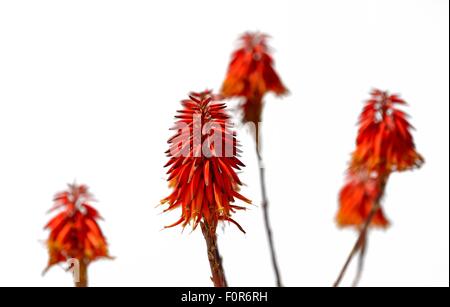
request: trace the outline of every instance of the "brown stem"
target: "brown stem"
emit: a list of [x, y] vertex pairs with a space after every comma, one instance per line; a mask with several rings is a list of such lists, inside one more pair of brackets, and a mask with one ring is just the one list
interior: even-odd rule
[[[382, 180], [381, 184], [380, 193], [377, 199], [373, 205], [369, 214], [366, 220], [359, 233], [358, 238], [351, 251], [344, 265], [341, 270], [339, 275], [333, 286], [337, 288], [340, 284], [353, 258], [362, 247], [366, 248], [363, 245], [366, 238], [369, 227], [374, 217], [378, 211], [381, 207], [380, 203], [382, 198], [384, 194], [384, 190], [387, 182], [388, 176], [386, 176], [380, 180]], [[365, 253], [364, 251], [362, 256], [363, 258]]]
[[84, 260], [80, 260], [79, 263], [79, 276], [78, 274], [79, 280], [77, 281], [75, 281], [75, 287], [80, 288], [84, 288], [88, 287], [88, 283], [87, 262]]
[[369, 215], [360, 232], [358, 238], [351, 251], [343, 267], [342, 268], [338, 277], [334, 284], [334, 287], [338, 287], [344, 276], [352, 259], [360, 249], [365, 236], [366, 236], [367, 230], [375, 215], [380, 206], [379, 202], [378, 202], [373, 205]]
[[367, 241], [368, 237], [366, 232], [360, 245], [360, 247], [358, 261], [357, 274], [356, 272], [355, 278], [353, 282], [352, 287], [357, 287], [361, 279], [362, 273], [364, 268], [365, 256], [368, 242]]
[[[269, 215], [269, 203], [267, 195], [266, 183], [265, 176], [265, 171], [262, 157], [260, 151], [259, 145], [260, 145], [258, 141], [256, 141], [256, 152], [258, 158], [258, 162], [260, 173], [260, 179], [262, 198], [262, 207], [263, 211], [266, 234], [268, 239], [271, 256], [272, 263], [275, 274], [277, 287], [282, 287], [281, 275], [280, 272], [275, 250], [272, 230], [271, 227]], [[256, 135], [256, 140], [259, 138], [258, 131]]]
[[206, 242], [208, 255], [212, 276], [211, 280], [212, 280], [215, 287], [227, 287], [227, 282], [225, 276], [224, 270], [222, 264], [222, 259], [219, 252], [217, 242], [217, 238], [216, 231], [215, 227], [211, 227], [205, 220], [201, 224], [201, 228]]

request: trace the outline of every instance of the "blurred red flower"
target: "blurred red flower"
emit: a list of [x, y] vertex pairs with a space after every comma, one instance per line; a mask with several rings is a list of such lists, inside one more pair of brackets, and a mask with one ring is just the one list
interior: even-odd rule
[[165, 212], [180, 207], [182, 211], [181, 217], [175, 224], [166, 227], [173, 227], [180, 224], [184, 227], [191, 223], [194, 230], [202, 220], [206, 221], [215, 233], [215, 228], [219, 221], [230, 221], [239, 227], [243, 231], [240, 225], [231, 218], [233, 212], [246, 208], [233, 204], [237, 198], [249, 204], [252, 202], [239, 193], [241, 182], [235, 172], [245, 165], [238, 159], [239, 155], [238, 143], [228, 121], [229, 117], [225, 111], [226, 105], [220, 101], [219, 97], [215, 96], [209, 91], [199, 93], [192, 93], [187, 100], [181, 101], [184, 109], [178, 112], [175, 135], [168, 141], [170, 148], [166, 153], [170, 159], [166, 166], [171, 168], [168, 170], [169, 178], [169, 185], [173, 190], [172, 194], [160, 202], [169, 205]]
[[422, 165], [424, 161], [423, 157], [416, 151], [412, 136], [410, 132], [412, 127], [408, 121], [407, 116], [403, 111], [399, 110], [397, 106], [407, 104], [399, 96], [375, 89], [372, 92], [372, 97], [368, 100], [359, 120], [360, 126], [357, 141], [357, 146], [353, 156], [354, 163], [360, 165], [365, 165], [367, 169], [383, 173], [408, 170]]
[[252, 122], [256, 124], [261, 120], [262, 103], [263, 96], [268, 92], [272, 92], [278, 95], [285, 95], [288, 91], [282, 83], [280, 78], [273, 67], [274, 64], [267, 45], [267, 35], [260, 33], [246, 33], [240, 37], [241, 45], [233, 54], [228, 70], [226, 78], [223, 83], [221, 93], [225, 97], [240, 97], [245, 98], [242, 106], [243, 112], [244, 122]]
[[407, 120], [407, 115], [397, 107], [406, 104], [398, 95], [392, 95], [387, 92], [374, 89], [371, 94], [371, 98], [367, 101], [359, 120], [359, 130], [356, 145], [356, 149], [353, 153], [347, 176], [347, 181], [339, 194], [339, 210], [336, 218], [339, 226], [355, 226], [359, 231], [359, 236], [346, 261], [334, 285], [338, 286], [341, 282], [348, 267], [353, 257], [359, 253], [359, 262], [356, 276], [353, 285], [356, 286], [360, 280], [364, 264], [364, 260], [367, 243], [367, 233], [370, 226], [387, 227], [389, 223], [384, 216], [381, 203], [387, 181], [392, 172], [403, 171], [419, 167], [423, 164], [424, 159], [416, 150], [410, 131], [412, 127]]
[[49, 258], [47, 269], [54, 265], [62, 262], [66, 263], [70, 259], [74, 258], [84, 262], [87, 265], [91, 262], [101, 258], [109, 258], [107, 243], [105, 238], [96, 220], [101, 218], [99, 214], [89, 203], [93, 199], [86, 185], [69, 185], [69, 190], [57, 193], [54, 199], [55, 204], [51, 211], [57, 210], [61, 210], [45, 227], [50, 233], [47, 243]]
[[[340, 207], [337, 217], [338, 224], [342, 226], [360, 226], [364, 224], [368, 217], [373, 205], [380, 201], [384, 193], [384, 187], [391, 172], [408, 170], [422, 165], [424, 161], [423, 157], [417, 152], [410, 131], [412, 127], [407, 120], [407, 115], [396, 107], [407, 103], [396, 95], [391, 95], [387, 92], [376, 89], [371, 92], [371, 98], [367, 101], [359, 120], [359, 130], [357, 140], [356, 149], [352, 155], [352, 159], [348, 172], [347, 181], [340, 193], [339, 201]], [[380, 208], [371, 221], [371, 226], [378, 226], [385, 227], [389, 224]]]
[[[336, 218], [339, 226], [354, 226], [358, 227], [364, 224], [368, 217], [374, 205], [375, 204], [380, 201], [384, 193], [384, 186], [387, 178], [381, 178], [374, 172], [370, 172], [361, 168], [360, 170], [349, 170], [346, 183], [342, 189], [339, 196], [339, 201], [340, 207]], [[387, 227], [389, 224], [383, 213], [382, 208], [379, 208], [371, 222], [371, 226]]]

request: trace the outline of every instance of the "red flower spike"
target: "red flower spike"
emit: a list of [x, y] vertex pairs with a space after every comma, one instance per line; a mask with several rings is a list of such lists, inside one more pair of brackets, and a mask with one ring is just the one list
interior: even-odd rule
[[[347, 182], [341, 191], [339, 199], [340, 207], [337, 217], [338, 224], [342, 226], [361, 226], [367, 219], [374, 203], [382, 197], [385, 183], [391, 172], [408, 170], [422, 165], [424, 160], [422, 156], [416, 152], [414, 143], [410, 131], [412, 127], [407, 120], [407, 115], [396, 107], [407, 104], [397, 95], [393, 95], [376, 89], [371, 92], [371, 98], [367, 101], [359, 120], [360, 125], [357, 140], [357, 146], [352, 156], [352, 161], [349, 168]], [[389, 224], [380, 208], [373, 218], [370, 225], [375, 226], [385, 227]]]
[[238, 193], [241, 183], [235, 171], [244, 164], [239, 160], [238, 141], [228, 122], [229, 117], [225, 111], [226, 105], [220, 101], [219, 97], [214, 95], [209, 91], [199, 93], [192, 93], [189, 100], [182, 101], [184, 109], [177, 112], [177, 133], [168, 141], [170, 148], [168, 152], [169, 161], [166, 167], [170, 167], [168, 172], [169, 176], [169, 185], [173, 190], [172, 194], [160, 202], [168, 205], [167, 211], [181, 207], [182, 211], [181, 218], [175, 223], [166, 227], [173, 227], [181, 224], [184, 228], [190, 223], [194, 230], [201, 221], [205, 221], [212, 229], [214, 233], [219, 221], [230, 221], [242, 229], [231, 217], [233, 212], [245, 208], [233, 205], [236, 198], [250, 204], [252, 202]]
[[57, 193], [54, 199], [55, 204], [51, 211], [62, 209], [61, 212], [54, 217], [45, 227], [50, 233], [47, 243], [49, 258], [47, 270], [54, 265], [60, 263], [65, 263], [71, 259], [77, 259], [87, 265], [93, 261], [103, 258], [110, 258], [108, 254], [108, 249], [106, 240], [97, 222], [101, 218], [99, 213], [88, 203], [93, 200], [86, 185], [69, 185], [69, 190]]
[[397, 108], [397, 105], [402, 105], [406, 104], [404, 100], [400, 99], [397, 95], [390, 95], [389, 93], [378, 90], [373, 90], [371, 99], [368, 100], [359, 120], [360, 126], [357, 141], [357, 147], [353, 155], [353, 160], [355, 164], [364, 165], [370, 170], [374, 170], [381, 173], [393, 171], [402, 171], [422, 166], [424, 159], [420, 154], [416, 152], [414, 143], [410, 131], [412, 127], [408, 121], [405, 113]]
[[282, 83], [280, 78], [273, 67], [274, 65], [267, 42], [268, 35], [260, 33], [246, 33], [240, 37], [241, 45], [233, 54], [228, 70], [226, 78], [222, 86], [221, 94], [225, 97], [241, 97], [245, 98], [243, 105], [243, 122], [252, 122], [256, 124], [260, 122], [263, 104], [262, 100], [265, 94], [269, 92], [273, 92], [277, 95], [286, 95], [288, 91]]
[[416, 150], [410, 131], [412, 127], [407, 120], [407, 115], [397, 107], [406, 104], [399, 96], [378, 90], [372, 90], [372, 98], [368, 100], [360, 117], [356, 149], [353, 154], [348, 173], [347, 183], [340, 192], [339, 201], [340, 205], [336, 220], [340, 226], [356, 226], [359, 230], [358, 238], [347, 259], [334, 285], [338, 286], [341, 282], [353, 257], [359, 253], [359, 262], [354, 285], [358, 284], [362, 273], [367, 242], [367, 234], [370, 226], [387, 227], [389, 223], [384, 216], [380, 202], [383, 196], [387, 180], [392, 172], [409, 170], [420, 166], [424, 163], [424, 159]]
[[[347, 176], [347, 182], [340, 192], [339, 199], [340, 207], [336, 218], [339, 226], [354, 226], [359, 227], [365, 223], [375, 203], [380, 201], [384, 193], [384, 185], [386, 179], [378, 177], [376, 173], [370, 173], [366, 170], [350, 170]], [[380, 208], [371, 221], [371, 226], [375, 226], [384, 228], [388, 226], [389, 222], [385, 217], [381, 208]]]

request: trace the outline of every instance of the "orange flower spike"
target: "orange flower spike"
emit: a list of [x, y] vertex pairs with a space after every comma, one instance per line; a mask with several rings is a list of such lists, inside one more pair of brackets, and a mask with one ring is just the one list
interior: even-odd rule
[[407, 115], [397, 107], [407, 103], [397, 96], [376, 89], [371, 92], [371, 98], [367, 101], [359, 120], [359, 128], [356, 146], [348, 172], [347, 182], [341, 191], [339, 197], [339, 209], [336, 220], [340, 226], [356, 226], [359, 230], [359, 236], [334, 285], [339, 285], [353, 257], [359, 253], [359, 260], [358, 269], [354, 284], [357, 285], [362, 273], [365, 252], [367, 244], [367, 231], [372, 226], [387, 227], [389, 223], [383, 215], [381, 203], [387, 181], [392, 172], [409, 170], [421, 166], [424, 162], [423, 157], [416, 151], [414, 142], [410, 131], [412, 127], [408, 121]]
[[[338, 225], [343, 227], [348, 226], [354, 226], [358, 228], [364, 224], [370, 213], [374, 204], [380, 201], [384, 193], [384, 184], [387, 180], [384, 178], [379, 178], [374, 172], [372, 174], [365, 170], [350, 170], [347, 176], [347, 182], [339, 194], [339, 201], [340, 207], [336, 218]], [[371, 222], [371, 226], [375, 226], [385, 228], [390, 224], [385, 217], [381, 208], [380, 207]]]
[[244, 232], [243, 228], [230, 216], [237, 210], [245, 210], [245, 208], [233, 205], [235, 198], [251, 203], [250, 201], [238, 193], [241, 183], [236, 172], [244, 164], [238, 159], [239, 155], [238, 143], [235, 135], [231, 128], [231, 124], [227, 123], [229, 116], [225, 113], [226, 105], [220, 101], [219, 97], [214, 95], [209, 91], [198, 93], [192, 93], [189, 100], [182, 101], [183, 110], [178, 111], [175, 135], [168, 141], [170, 149], [166, 152], [170, 160], [166, 165], [169, 169], [169, 187], [173, 189], [172, 194], [160, 202], [168, 205], [167, 211], [177, 208], [181, 208], [181, 216], [179, 220], [166, 228], [173, 227], [181, 224], [183, 228], [190, 224], [194, 230], [200, 225], [207, 247], [210, 266], [212, 275], [211, 279], [216, 287], [226, 287], [227, 284], [218, 248], [216, 231], [219, 221], [228, 221], [236, 225], [240, 230]]
[[357, 147], [353, 155], [353, 161], [357, 164], [366, 165], [368, 169], [377, 171], [381, 173], [393, 171], [402, 171], [411, 169], [422, 165], [424, 161], [423, 157], [416, 151], [413, 139], [410, 131], [412, 127], [407, 119], [407, 115], [402, 111], [398, 109], [397, 105], [406, 105], [405, 101], [394, 95], [378, 90], [373, 90], [371, 99], [368, 100], [359, 120], [360, 126], [357, 141]]
[[[219, 221], [232, 221], [231, 216], [234, 202], [241, 183], [235, 171], [244, 164], [238, 159], [238, 142], [227, 121], [229, 117], [225, 111], [226, 105], [220, 101], [219, 97], [214, 95], [209, 91], [198, 93], [192, 93], [189, 100], [181, 101], [185, 109], [178, 111], [176, 127], [178, 132], [168, 141], [170, 148], [167, 153], [170, 159], [166, 167], [170, 167], [168, 172], [170, 185], [174, 190], [170, 196], [160, 202], [169, 205], [168, 210], [181, 207], [182, 215], [179, 221], [167, 227], [173, 227], [180, 224], [184, 227], [191, 223], [194, 230], [202, 220], [206, 222], [215, 229]], [[238, 198], [245, 199], [248, 203], [252, 203], [243, 197]]]
[[240, 37], [241, 45], [233, 54], [226, 77], [222, 85], [221, 94], [225, 97], [238, 97], [246, 99], [242, 106], [244, 119], [243, 117], [244, 122], [252, 122], [256, 124], [260, 122], [263, 104], [262, 99], [266, 93], [272, 92], [280, 96], [289, 93], [274, 68], [274, 62], [270, 53], [270, 49], [267, 44], [268, 35], [258, 33], [246, 33]]
[[109, 258], [107, 242], [97, 222], [101, 218], [98, 212], [88, 204], [93, 199], [86, 185], [69, 185], [69, 190], [56, 194], [54, 201], [55, 203], [51, 211], [61, 210], [45, 227], [50, 233], [47, 243], [49, 255], [48, 265], [46, 271], [58, 263], [66, 263], [72, 259], [76, 259], [80, 262], [80, 266], [87, 268], [90, 263], [101, 258]]

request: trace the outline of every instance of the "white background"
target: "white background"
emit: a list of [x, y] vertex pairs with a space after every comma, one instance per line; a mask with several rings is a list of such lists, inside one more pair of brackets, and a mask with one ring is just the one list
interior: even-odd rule
[[[90, 267], [91, 286], [210, 286], [208, 265], [204, 243], [200, 231], [181, 234], [181, 228], [160, 231], [162, 227], [178, 219], [179, 213], [160, 215], [162, 208], [154, 208], [169, 192], [163, 167], [173, 116], [188, 92], [208, 88], [219, 89], [238, 35], [247, 30], [261, 30], [271, 35], [277, 69], [292, 94], [281, 100], [269, 94], [265, 113], [264, 140], [272, 221], [284, 282], [287, 286], [331, 286], [355, 239], [354, 231], [337, 229], [334, 221], [338, 192], [343, 183], [345, 169], [355, 141], [357, 118], [372, 86], [399, 92], [409, 103], [407, 110], [416, 129], [414, 135], [418, 150], [427, 158], [424, 167], [417, 171], [393, 175], [388, 187], [384, 207], [393, 224], [388, 231], [371, 231], [366, 269], [361, 284], [365, 286], [449, 286], [449, 1], [241, 1], [0, 1], [0, 286], [72, 286], [71, 276], [57, 266], [42, 278], [47, 256], [43, 243], [47, 235], [43, 228], [50, 216], [45, 213], [51, 207], [53, 194], [75, 180], [89, 185], [99, 201], [96, 205], [106, 220], [101, 223], [116, 260], [97, 262]], [[262, 224], [258, 176], [252, 141], [245, 131], [239, 131], [245, 152], [242, 159], [247, 166], [241, 176], [247, 186], [241, 191], [257, 205], [234, 216], [248, 232], [244, 235], [231, 225], [219, 230], [221, 250], [229, 284], [235, 286], [273, 286], [274, 281]], [[353, 268], [344, 283], [351, 282]]]

